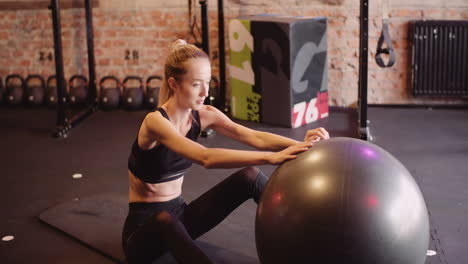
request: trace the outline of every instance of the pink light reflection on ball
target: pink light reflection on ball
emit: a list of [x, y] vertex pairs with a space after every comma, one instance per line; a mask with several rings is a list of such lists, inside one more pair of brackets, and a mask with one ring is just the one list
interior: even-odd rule
[[369, 159], [375, 159], [377, 157], [377, 153], [373, 150], [369, 148], [364, 147], [360, 149], [361, 154], [365, 157]]

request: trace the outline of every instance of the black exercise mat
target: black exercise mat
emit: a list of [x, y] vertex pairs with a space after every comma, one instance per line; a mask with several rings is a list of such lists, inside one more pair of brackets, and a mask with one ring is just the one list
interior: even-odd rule
[[125, 258], [121, 246], [121, 232], [128, 209], [128, 204], [127, 199], [124, 195], [108, 194], [104, 194], [83, 198], [76, 198], [73, 200], [64, 202], [50, 208], [43, 212], [39, 217], [42, 221], [76, 239], [88, 246], [109, 257], [115, 261], [123, 263]]
[[[121, 246], [121, 230], [127, 213], [128, 207], [127, 199], [124, 195], [110, 194], [101, 194], [83, 198], [79, 198], [59, 204], [46, 210], [39, 217], [43, 222], [61, 231], [117, 263], [125, 263], [125, 258]], [[259, 263], [256, 259], [227, 250], [202, 241], [197, 241], [200, 247], [209, 255], [211, 259], [220, 263]], [[431, 234], [430, 249], [435, 249], [438, 254], [435, 256], [427, 257], [426, 264], [432, 264], [447, 263], [445, 259], [445, 253], [442, 248], [439, 236], [436, 229], [432, 225]], [[153, 263], [177, 263], [169, 253]]]
[[[128, 206], [127, 197], [123, 195], [111, 194], [100, 194], [82, 198], [77, 198], [73, 200], [61, 203], [46, 210], [39, 217], [41, 221], [59, 230], [90, 248], [118, 263], [126, 263], [121, 244], [121, 232], [128, 210]], [[203, 241], [197, 241], [198, 244], [207, 255], [213, 260], [220, 263], [259, 263], [256, 259], [222, 248], [213, 245]], [[153, 263], [177, 263], [169, 253]]]

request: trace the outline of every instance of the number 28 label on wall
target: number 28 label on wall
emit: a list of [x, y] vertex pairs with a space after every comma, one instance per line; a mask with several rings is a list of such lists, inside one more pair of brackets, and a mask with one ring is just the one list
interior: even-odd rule
[[323, 93], [318, 92], [317, 97], [313, 98], [309, 101], [305, 101], [298, 103], [293, 106], [292, 113], [292, 127], [295, 128], [299, 127], [303, 125], [308, 124], [320, 119], [324, 118], [328, 116], [328, 92], [321, 92]]

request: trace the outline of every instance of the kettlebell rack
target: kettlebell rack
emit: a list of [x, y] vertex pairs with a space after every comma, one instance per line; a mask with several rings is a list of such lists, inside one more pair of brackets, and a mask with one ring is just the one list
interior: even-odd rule
[[63, 51], [62, 47], [61, 34], [60, 9], [59, 0], [51, 0], [50, 8], [52, 12], [53, 31], [54, 41], [54, 48], [57, 90], [57, 118], [55, 130], [53, 132], [53, 136], [59, 138], [63, 138], [67, 137], [69, 131], [92, 114], [98, 110], [98, 105], [96, 101], [97, 92], [96, 89], [95, 58], [94, 53], [93, 28], [92, 17], [92, 0], [85, 0], [86, 27], [87, 33], [88, 68], [89, 73], [88, 91], [86, 101], [86, 106], [83, 110], [72, 116], [67, 116], [66, 112], [68, 105], [66, 101], [66, 86], [64, 74]]

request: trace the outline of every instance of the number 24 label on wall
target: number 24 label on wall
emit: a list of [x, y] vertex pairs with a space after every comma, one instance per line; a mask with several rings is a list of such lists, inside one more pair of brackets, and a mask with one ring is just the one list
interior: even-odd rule
[[295, 128], [299, 127], [305, 124], [308, 124], [315, 121], [328, 116], [328, 92], [321, 92], [323, 93], [318, 93], [316, 98], [312, 98], [309, 102], [304, 101], [294, 105], [292, 111], [292, 127]]

